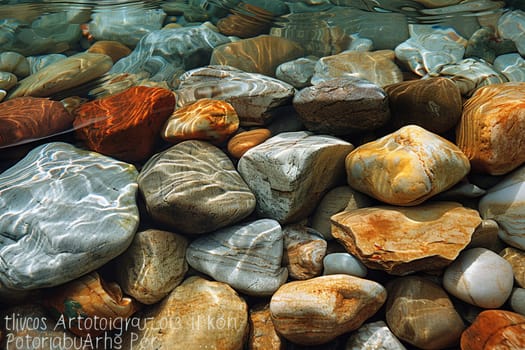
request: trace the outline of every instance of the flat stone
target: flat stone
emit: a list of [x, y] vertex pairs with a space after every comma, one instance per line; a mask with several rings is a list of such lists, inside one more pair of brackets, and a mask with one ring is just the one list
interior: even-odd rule
[[462, 117], [457, 130], [457, 144], [469, 159], [473, 170], [488, 173], [492, 175], [503, 175], [513, 170], [525, 162], [525, 102], [525, 82], [490, 85], [477, 90], [464, 106]]
[[75, 112], [74, 125], [77, 137], [85, 142], [87, 147], [93, 150], [125, 161], [134, 162], [144, 161], [152, 155], [162, 127], [175, 108], [175, 97], [171, 91], [161, 88], [153, 88], [142, 86], [136, 86], [114, 95], [82, 104]]
[[276, 331], [271, 318], [271, 313], [268, 304], [251, 308], [249, 316], [250, 332], [248, 340], [248, 348], [252, 350], [285, 350], [285, 341]]
[[414, 124], [422, 127], [431, 132], [438, 133], [442, 133], [454, 128], [461, 118], [463, 103], [459, 88], [450, 79], [437, 77], [426, 79], [404, 81], [396, 84], [389, 85], [384, 87], [384, 91], [388, 94], [391, 116], [391, 124], [397, 129], [405, 125]]
[[227, 37], [218, 33], [214, 27], [205, 23], [198, 26], [194, 26], [159, 30], [152, 31], [141, 39], [131, 54], [116, 62], [110, 73], [128, 73], [145, 75], [149, 80], [158, 82], [165, 81], [173, 88], [177, 85], [176, 78], [187, 70], [203, 66], [208, 64], [214, 47], [231, 41]]
[[[502, 306], [511, 294], [513, 285], [514, 278], [511, 264], [497, 254], [485, 248], [473, 248], [463, 251], [458, 257], [445, 271], [443, 278], [443, 285], [447, 292], [468, 303], [483, 308], [498, 308]], [[483, 289], [478, 287], [483, 285]]]
[[182, 107], [203, 98], [209, 98], [223, 100], [230, 103], [237, 112], [241, 126], [261, 126], [270, 122], [273, 117], [272, 110], [291, 101], [295, 91], [294, 87], [282, 81], [256, 73], [247, 73], [229, 66], [207, 66], [188, 71], [179, 77], [180, 83], [176, 91], [178, 107]]
[[112, 60], [108, 55], [84, 52], [69, 57], [49, 65], [35, 73], [20, 81], [16, 88], [11, 91], [8, 97], [10, 99], [23, 96], [42, 97], [47, 97], [59, 92], [67, 90], [97, 78], [109, 71], [112, 66]]
[[139, 326], [124, 334], [122, 345], [124, 349], [140, 348], [149, 349], [162, 349], [185, 350], [195, 348], [202, 348], [242, 350], [244, 342], [248, 334], [248, 308], [246, 303], [231, 287], [224, 283], [212, 281], [199, 277], [190, 277], [175, 289], [159, 303], [135, 315], [140, 321]]
[[470, 165], [468, 159], [458, 147], [449, 141], [416, 125], [408, 125], [391, 134], [359, 146], [346, 157], [346, 167], [348, 184], [355, 189], [389, 204], [395, 205], [410, 206], [419, 204], [431, 197], [450, 188], [460, 181], [470, 170]]
[[348, 210], [371, 206], [373, 204], [373, 200], [369, 197], [355, 190], [348, 186], [338, 186], [327, 192], [325, 196], [323, 196], [319, 204], [313, 213], [311, 220], [311, 227], [315, 229], [323, 235], [328, 240], [333, 239], [331, 231], [331, 226], [330, 217], [344, 210]]
[[156, 222], [171, 228], [174, 232], [188, 234], [199, 234], [213, 231], [235, 223], [245, 218], [255, 209], [255, 197], [234, 167], [230, 159], [218, 148], [204, 141], [190, 140], [178, 144], [152, 157], [144, 166], [138, 178], [139, 188], [145, 200], [148, 212]]
[[432, 202], [413, 207], [380, 206], [344, 211], [331, 217], [332, 234], [345, 248], [350, 253], [357, 257], [369, 268], [380, 269], [395, 275], [404, 275], [418, 271], [438, 270], [452, 263], [469, 243], [477, 226], [481, 223], [481, 219], [477, 211], [463, 207], [461, 204], [452, 202]]
[[164, 140], [175, 143], [180, 141], [196, 139], [209, 141], [214, 144], [220, 144], [227, 140], [239, 128], [239, 119], [235, 110], [229, 102], [204, 98], [176, 110], [172, 114], [165, 123], [161, 131], [161, 135]]
[[235, 135], [228, 141], [227, 148], [229, 154], [234, 158], [238, 159], [242, 157], [248, 150], [262, 143], [271, 137], [271, 132], [269, 129], [261, 128], [258, 128], [247, 131], [243, 131]]
[[[234, 36], [242, 38], [249, 38], [256, 37], [262, 33], [267, 32], [272, 22], [276, 16], [274, 13], [263, 7], [261, 7], [259, 2], [255, 1], [256, 4], [245, 2], [238, 2], [237, 5], [230, 9], [230, 14], [226, 17], [221, 18], [217, 23], [217, 29], [223, 34], [229, 36]], [[275, 3], [279, 3], [279, 1], [274, 1]]]
[[27, 57], [30, 67], [30, 74], [34, 74], [46, 67], [54, 63], [58, 62], [67, 58], [67, 56], [62, 54], [44, 54], [46, 55], [31, 56]]
[[288, 83], [299, 89], [311, 85], [310, 80], [314, 73], [315, 66], [317, 62], [318, 58], [313, 56], [309, 56], [307, 57], [303, 57], [280, 64], [276, 69], [275, 74], [276, 78]]
[[326, 255], [323, 260], [323, 264], [324, 268], [323, 275], [346, 274], [348, 275], [365, 278], [368, 272], [368, 271], [361, 261], [352, 255], [347, 253], [332, 253]]
[[[122, 43], [117, 41], [103, 40], [99, 40], [101, 41], [97, 41], [87, 49], [87, 52], [104, 54], [111, 57], [113, 64], [119, 60], [124, 57], [128, 56], [132, 51], [132, 50]], [[119, 28], [119, 31], [123, 29]]]
[[275, 76], [276, 69], [280, 64], [300, 57], [304, 55], [304, 50], [298, 43], [284, 38], [266, 35], [259, 35], [259, 36], [230, 43], [227, 43], [214, 48], [210, 61], [210, 65], [223, 65], [235, 67], [246, 72], [257, 73], [272, 77]]
[[345, 333], [358, 329], [364, 322], [378, 311], [386, 300], [386, 291], [383, 286], [373, 281], [346, 275], [333, 275], [313, 278], [305, 281], [296, 281], [287, 283], [280, 287], [271, 298], [270, 309], [273, 323], [278, 333], [292, 342], [303, 345], [316, 345], [326, 343]]
[[479, 314], [471, 326], [466, 329], [461, 337], [461, 350], [479, 350], [500, 349], [504, 350], [519, 349], [525, 348], [525, 316], [512, 312], [504, 310], [485, 310]]
[[498, 234], [501, 239], [506, 243], [521, 250], [525, 250], [525, 237], [523, 229], [525, 228], [525, 218], [523, 208], [525, 201], [525, 165], [510, 173], [496, 185], [490, 188], [486, 195], [482, 197], [479, 203], [479, 210], [481, 215], [484, 219], [495, 220], [500, 228]]
[[288, 223], [295, 222], [307, 217], [314, 209], [318, 201], [326, 191], [336, 186], [344, 172], [344, 157], [354, 148], [351, 144], [334, 137], [319, 135], [315, 135], [305, 132], [282, 133], [251, 149], [243, 155], [238, 164], [238, 169], [257, 199], [256, 212], [262, 217], [272, 218], [282, 223]]
[[504, 249], [498, 254], [511, 264], [514, 277], [515, 280], [518, 285], [523, 288], [525, 287], [525, 252], [522, 250], [510, 247]]
[[298, 224], [294, 224], [283, 227], [284, 244], [283, 265], [287, 267], [290, 278], [298, 280], [303, 280], [315, 277], [320, 275], [323, 269], [323, 260], [326, 254], [327, 246], [327, 242], [322, 238], [320, 233], [309, 227]]
[[386, 321], [392, 333], [400, 339], [420, 349], [443, 349], [457, 345], [465, 326], [461, 317], [455, 309], [454, 305], [445, 291], [439, 285], [421, 277], [413, 276], [408, 276], [393, 280], [387, 285], [388, 297], [386, 305]]
[[0, 103], [0, 146], [10, 146], [33, 141], [47, 137], [71, 129], [73, 124], [73, 117], [64, 107], [62, 103], [44, 98], [24, 97], [20, 97]]
[[[46, 291], [45, 306], [50, 309], [52, 314], [56, 316], [59, 323], [61, 318], [66, 328], [74, 334], [82, 337], [91, 336], [99, 336], [107, 332], [117, 329], [124, 325], [125, 320], [133, 315], [139, 309], [139, 303], [128, 297], [124, 297], [119, 285], [114, 282], [104, 281], [97, 272], [92, 272], [78, 279]], [[98, 318], [98, 322], [93, 321]]]
[[2, 258], [0, 262], [0, 282], [7, 288], [24, 290], [55, 286], [72, 280], [98, 268], [122, 253], [129, 246], [137, 229], [139, 220], [135, 197], [137, 192], [137, 171], [133, 166], [93, 152], [84, 151], [64, 143], [48, 143], [34, 149], [23, 159], [0, 175], [0, 230], [1, 234], [0, 251]]
[[136, 232], [133, 242], [125, 253], [118, 257], [116, 264], [117, 268], [116, 277], [124, 292], [144, 304], [153, 304], [159, 301], [167, 295], [182, 282], [188, 269], [188, 265], [185, 258], [188, 241], [184, 236], [170, 232], [152, 229]]
[[390, 117], [388, 96], [384, 90], [375, 84], [363, 79], [352, 77], [331, 79], [301, 90], [294, 95], [293, 105], [303, 123], [308, 130], [319, 133], [326, 133], [334, 135], [345, 135], [377, 129], [386, 124]]
[[403, 350], [407, 349], [403, 345], [390, 330], [384, 321], [378, 321], [374, 322], [368, 323], [362, 326], [350, 336], [346, 344], [345, 350], [360, 350], [364, 349], [371, 350]]
[[331, 56], [322, 57], [317, 63], [315, 67], [315, 72], [311, 80], [312, 84], [316, 85], [327, 80], [351, 76], [367, 80], [381, 87], [403, 81], [402, 73], [399, 67], [394, 62], [395, 57], [393, 51], [389, 50], [380, 50], [371, 52], [347, 51]]
[[249, 223], [231, 226], [201, 237], [192, 242], [188, 248], [186, 256], [188, 262], [194, 269], [207, 274], [216, 280], [227, 283], [234, 289], [247, 294], [261, 296], [273, 294], [287, 279], [288, 273], [287, 269], [280, 266], [283, 254], [283, 235], [279, 223], [270, 219], [261, 219]]

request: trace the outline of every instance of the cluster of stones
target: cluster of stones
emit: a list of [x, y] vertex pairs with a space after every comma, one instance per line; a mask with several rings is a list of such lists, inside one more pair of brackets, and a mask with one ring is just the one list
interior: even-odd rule
[[[200, 9], [172, 2], [161, 9], [128, 9], [75, 14], [84, 27], [62, 20], [63, 36], [51, 36], [47, 45], [22, 51], [19, 37], [4, 38], [9, 51], [0, 52], [0, 88], [5, 99], [0, 105], [0, 146], [3, 150], [0, 178], [0, 314], [0, 342], [2, 347], [46, 339], [70, 339], [88, 347], [87, 339], [99, 337], [123, 348], [168, 349], [279, 349], [303, 346], [355, 349], [525, 349], [525, 60], [525, 36], [515, 31], [525, 25], [525, 15], [519, 10], [487, 14], [497, 2], [466, 3], [427, 0], [413, 1], [419, 12], [432, 17], [479, 11], [472, 22], [458, 29], [401, 24], [387, 41], [371, 28], [387, 18], [407, 21], [402, 12], [370, 13], [349, 7], [351, 0], [294, 2], [252, 1]], [[328, 17], [318, 16], [306, 27], [304, 15], [321, 9]], [[67, 56], [57, 54], [71, 49], [76, 41], [87, 49]], [[270, 29], [273, 21], [286, 14], [287, 23]], [[46, 25], [42, 16], [30, 31], [36, 32]], [[19, 24], [0, 21], [0, 36], [5, 29]], [[173, 14], [183, 19], [160, 28]], [[302, 39], [320, 37], [326, 47]], [[185, 23], [215, 18], [215, 23]], [[20, 320], [40, 320], [38, 326]], [[340, 16], [354, 18], [344, 24]]]

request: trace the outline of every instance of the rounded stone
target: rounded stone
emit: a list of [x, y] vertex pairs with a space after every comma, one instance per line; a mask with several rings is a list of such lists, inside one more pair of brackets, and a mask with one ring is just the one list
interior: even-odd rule
[[525, 289], [523, 288], [514, 288], [511, 295], [509, 299], [509, 305], [513, 311], [525, 316]]
[[228, 142], [227, 147], [229, 154], [233, 157], [238, 159], [242, 157], [248, 150], [262, 143], [272, 136], [270, 130], [262, 128], [255, 129], [241, 132], [233, 136]]
[[407, 350], [403, 345], [390, 330], [384, 321], [377, 321], [375, 322], [368, 323], [362, 326], [350, 336], [346, 344], [345, 350]]
[[97, 41], [92, 45], [88, 48], [87, 52], [95, 53], [104, 54], [110, 57], [114, 63], [124, 57], [128, 56], [132, 52], [130, 48], [123, 44], [117, 41], [110, 41], [100, 40], [102, 41]]
[[14, 86], [16, 85], [18, 81], [17, 76], [13, 74], [14, 73], [0, 71], [0, 89], [5, 90], [9, 90]]
[[286, 283], [275, 292], [270, 301], [270, 309], [273, 323], [278, 333], [292, 342], [303, 345], [316, 345], [326, 343], [345, 333], [358, 329], [364, 322], [378, 311], [386, 300], [386, 290], [376, 282], [347, 275], [331, 275], [313, 278], [305, 281], [297, 281]]
[[500, 256], [501, 256], [508, 262], [509, 262], [512, 267], [514, 278], [516, 282], [521, 288], [525, 288], [525, 253], [523, 250], [510, 247], [507, 247], [500, 252]]
[[285, 341], [276, 331], [271, 318], [271, 313], [268, 304], [260, 306], [256, 306], [250, 310], [249, 317], [250, 331], [248, 341], [248, 348], [251, 350], [285, 350]]
[[449, 293], [470, 304], [484, 308], [498, 308], [503, 305], [511, 294], [514, 280], [512, 267], [506, 260], [490, 250], [483, 248], [472, 248], [462, 252], [459, 256], [445, 271], [443, 278], [443, 286]]
[[365, 277], [368, 272], [367, 268], [356, 258], [350, 254], [346, 253], [332, 253], [325, 256], [323, 260], [323, 264], [324, 268], [323, 275], [346, 274], [358, 277]]

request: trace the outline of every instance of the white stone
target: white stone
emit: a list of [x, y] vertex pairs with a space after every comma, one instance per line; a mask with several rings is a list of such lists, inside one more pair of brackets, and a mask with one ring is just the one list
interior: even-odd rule
[[483, 248], [473, 248], [463, 251], [460, 255], [446, 270], [443, 279], [443, 286], [449, 293], [466, 302], [479, 307], [486, 308], [498, 308], [503, 305], [510, 295], [512, 291], [514, 279], [512, 268], [510, 264], [503, 258], [490, 250]]
[[346, 156], [353, 148], [351, 144], [335, 137], [322, 135], [313, 135], [307, 132], [280, 133], [246, 152], [239, 161], [238, 166], [239, 172], [257, 198], [256, 211], [260, 216], [274, 219], [282, 223], [296, 222], [307, 217], [313, 210], [324, 193], [333, 187], [344, 178], [344, 160]]
[[326, 255], [323, 261], [324, 269], [323, 275], [344, 274], [352, 275], [358, 277], [364, 277], [368, 274], [368, 270], [364, 264], [358, 259], [352, 255], [348, 253], [332, 253], [327, 255]]
[[494, 68], [506, 77], [508, 81], [521, 82], [525, 82], [525, 60], [520, 54], [516, 53], [511, 53], [509, 54], [501, 55], [496, 58], [494, 62]]
[[403, 350], [407, 349], [403, 345], [390, 330], [384, 321], [370, 322], [362, 326], [350, 336], [346, 344], [345, 350]]

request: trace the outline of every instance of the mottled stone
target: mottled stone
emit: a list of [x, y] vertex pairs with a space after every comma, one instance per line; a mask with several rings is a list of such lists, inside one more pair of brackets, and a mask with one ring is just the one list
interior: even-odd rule
[[525, 348], [525, 316], [512, 312], [504, 310], [487, 310], [480, 313], [472, 325], [465, 330], [461, 337], [461, 350], [484, 350], [497, 349], [506, 350], [521, 349]]
[[249, 317], [250, 331], [248, 341], [248, 349], [253, 350], [285, 350], [286, 346], [285, 340], [277, 333], [271, 319], [271, 314], [268, 303], [267, 305], [258, 306], [250, 310]]
[[118, 258], [116, 263], [117, 269], [116, 273], [118, 282], [124, 291], [143, 304], [153, 304], [159, 301], [167, 295], [177, 286], [181, 283], [188, 269], [188, 265], [185, 258], [188, 241], [184, 236], [170, 232], [152, 229], [136, 232], [133, 242], [128, 249]]
[[460, 315], [456, 311], [446, 292], [438, 285], [426, 279], [414, 275], [396, 279], [387, 285], [388, 297], [386, 305], [386, 321], [391, 331], [400, 339], [422, 349], [442, 349], [451, 347], [457, 344], [465, 327]]
[[94, 11], [91, 16], [91, 20], [88, 24], [89, 33], [97, 40], [112, 40], [120, 42], [125, 45], [135, 46], [141, 38], [153, 31], [160, 30], [166, 14], [163, 10], [130, 5], [131, 6], [123, 6], [108, 8], [103, 8], [98, 11]]
[[434, 202], [411, 207], [380, 206], [344, 211], [332, 217], [332, 234], [349, 252], [357, 257], [366, 265], [371, 268], [384, 270], [389, 273], [397, 275], [404, 275], [418, 271], [437, 270], [446, 266], [453, 262], [464, 248], [469, 244], [471, 237], [477, 226], [481, 223], [481, 219], [477, 211], [462, 207], [459, 203], [449, 202]]
[[89, 149], [120, 159], [132, 162], [143, 161], [153, 154], [155, 145], [162, 126], [175, 109], [175, 97], [172, 92], [166, 89], [138, 86], [127, 89], [123, 92], [101, 99], [96, 100], [83, 104], [75, 112], [74, 125], [77, 137], [85, 142]]
[[62, 54], [45, 54], [47, 55], [31, 56], [27, 57], [30, 67], [30, 75], [34, 74], [46, 67], [54, 63], [58, 62], [67, 58], [67, 56]]
[[475, 32], [474, 32], [468, 41], [465, 53], [465, 58], [474, 57], [480, 58], [489, 63], [494, 63], [496, 56], [515, 51], [515, 45], [509, 40], [504, 40], [496, 35], [495, 28], [492, 26], [484, 26]]
[[525, 203], [525, 165], [512, 172], [497, 184], [491, 188], [485, 196], [480, 199], [479, 206], [480, 215], [485, 219], [492, 219], [496, 221], [500, 227], [499, 236], [506, 243], [521, 250], [525, 250], [525, 237], [524, 233], [525, 219], [523, 207]]
[[410, 38], [396, 47], [395, 52], [396, 58], [405, 64], [416, 74], [423, 76], [428, 73], [433, 74], [437, 74], [446, 64], [453, 64], [461, 60], [464, 56], [467, 40], [462, 37], [451, 27], [432, 26], [432, 30], [428, 32], [426, 28], [421, 30], [422, 25], [410, 25]]
[[[75, 348], [79, 350], [89, 350], [90, 347], [88, 343], [70, 333], [64, 328], [63, 323], [55, 321], [49, 317], [44, 307], [35, 303], [27, 303], [29, 304], [16, 305], [3, 310], [0, 314], [3, 321], [1, 326], [4, 337], [0, 336], [0, 346], [5, 349], [58, 350], [66, 350], [74, 344]], [[52, 349], [49, 343], [53, 344]]]
[[51, 135], [59, 133], [72, 128], [73, 118], [60, 102], [50, 100], [46, 98], [21, 97], [4, 102], [0, 104], [0, 146], [10, 146], [25, 143], [44, 138]]
[[244, 131], [239, 133], [235, 135], [229, 140], [227, 145], [227, 149], [230, 155], [234, 158], [238, 159], [242, 157], [248, 150], [262, 143], [270, 138], [271, 134], [270, 130], [263, 128], [258, 128], [248, 131]]
[[167, 81], [171, 88], [177, 85], [174, 79], [187, 70], [208, 64], [214, 47], [229, 42], [228, 38], [218, 33], [208, 23], [203, 25], [169, 29], [157, 30], [145, 35], [136, 46], [132, 53], [115, 63], [110, 73], [121, 73], [144, 74], [152, 81]]
[[323, 235], [327, 239], [333, 239], [331, 232], [331, 225], [330, 218], [331, 216], [344, 210], [348, 210], [371, 206], [373, 202], [371, 198], [355, 190], [348, 186], [339, 186], [326, 193], [321, 200], [314, 212], [311, 219], [311, 226]]
[[190, 277], [175, 289], [159, 303], [135, 315], [140, 320], [139, 327], [133, 328], [124, 335], [123, 349], [136, 349], [183, 350], [201, 348], [241, 350], [248, 333], [248, 308], [245, 301], [230, 287], [224, 283], [211, 281], [198, 277]]
[[303, 281], [295, 281], [284, 284], [272, 297], [270, 303], [270, 309], [273, 323], [278, 333], [287, 339], [295, 343], [305, 345], [316, 345], [326, 343], [345, 333], [358, 329], [364, 322], [378, 311], [386, 300], [386, 291], [383, 286], [373, 281], [346, 275], [332, 275], [319, 277]]
[[391, 124], [397, 129], [405, 125], [414, 124], [422, 127], [431, 132], [438, 133], [442, 133], [454, 128], [461, 118], [463, 101], [459, 89], [451, 79], [437, 77], [428, 79], [412, 80], [390, 85], [384, 87], [385, 92], [388, 94], [388, 100], [390, 105], [391, 119]]
[[478, 89], [484, 86], [508, 82], [505, 76], [496, 71], [492, 65], [478, 59], [472, 58], [467, 58], [456, 63], [447, 65], [440, 70], [439, 75], [451, 79], [459, 88], [463, 96], [469, 97]]
[[178, 107], [182, 107], [203, 98], [209, 98], [223, 100], [230, 103], [236, 111], [240, 120], [240, 125], [245, 126], [253, 125], [258, 126], [264, 125], [272, 120], [272, 109], [285, 104], [291, 100], [295, 92], [293, 86], [279, 80], [256, 73], [247, 73], [232, 67], [224, 66], [209, 66], [188, 71], [179, 77], [180, 83], [176, 91]]
[[[47, 291], [44, 303], [58, 319], [62, 319], [68, 330], [79, 336], [96, 336], [108, 331], [123, 328], [125, 320], [130, 317], [138, 310], [139, 306], [133, 299], [123, 296], [120, 286], [114, 282], [104, 281], [97, 272], [92, 272], [80, 278]], [[96, 324], [95, 319], [99, 319]]]
[[346, 344], [345, 350], [406, 350], [406, 349], [403, 345], [390, 330], [384, 321], [378, 321], [365, 324], [362, 326], [355, 332], [351, 335]]
[[[514, 277], [511, 264], [497, 254], [485, 248], [472, 248], [462, 252], [459, 256], [445, 271], [443, 278], [443, 286], [449, 293], [470, 304], [484, 308], [497, 308], [503, 305], [510, 295], [512, 291]], [[483, 285], [483, 289], [478, 287]]]
[[366, 267], [361, 262], [361, 261], [352, 255], [347, 253], [332, 253], [325, 256], [323, 260], [323, 264], [324, 268], [323, 275], [346, 274], [353, 276], [360, 277], [366, 277], [368, 271]]
[[188, 263], [195, 269], [209, 275], [218, 281], [228, 283], [232, 288], [247, 294], [260, 296], [273, 294], [287, 279], [288, 273], [286, 268], [280, 267], [283, 254], [283, 234], [279, 223], [270, 219], [261, 219], [256, 221], [228, 227], [204, 236], [193, 241], [188, 248], [186, 256]]
[[407, 206], [416, 205], [441, 192], [450, 188], [461, 180], [470, 170], [470, 165], [468, 159], [458, 147], [447, 140], [416, 125], [410, 125], [402, 128], [393, 133], [358, 147], [346, 157], [347, 180], [351, 187], [389, 204]]
[[525, 12], [521, 10], [515, 10], [513, 11], [509, 11], [502, 15], [498, 21], [498, 32], [502, 38], [512, 40], [515, 44], [518, 50], [521, 55], [525, 55]]
[[344, 135], [377, 129], [386, 124], [390, 117], [388, 97], [385, 91], [377, 85], [366, 80], [354, 77], [330, 79], [313, 86], [305, 88], [296, 93], [293, 100], [293, 106], [298, 113], [302, 122], [308, 130], [320, 133], [326, 133], [334, 135]]
[[137, 189], [137, 171], [133, 166], [92, 152], [81, 150], [64, 143], [48, 143], [34, 149], [23, 159], [0, 175], [0, 228], [1, 236], [0, 251], [2, 258], [0, 262], [0, 282], [8, 288], [17, 289], [33, 289], [58, 285], [74, 279], [96, 269], [122, 253], [130, 244], [138, 225], [138, 211], [135, 200]]
[[108, 71], [112, 66], [111, 58], [107, 55], [91, 53], [86, 53], [77, 54], [49, 65], [35, 73], [20, 81], [16, 88], [11, 91], [8, 98], [12, 98], [24, 96], [43, 97], [47, 97], [59, 92], [67, 90], [99, 77]]
[[320, 275], [323, 269], [323, 260], [326, 254], [327, 243], [318, 232], [311, 228], [300, 224], [293, 224], [283, 227], [284, 245], [284, 251], [282, 264], [287, 267], [290, 278], [298, 280], [303, 280], [315, 277]]
[[275, 75], [277, 78], [292, 85], [293, 86], [299, 89], [311, 85], [310, 80], [314, 73], [315, 66], [317, 62], [318, 58], [311, 56], [303, 57], [287, 62], [281, 64], [276, 68]]
[[131, 53], [131, 49], [126, 46], [120, 42], [116, 41], [100, 40], [102, 41], [97, 41], [87, 49], [87, 52], [95, 53], [104, 54], [110, 57], [114, 63], [122, 58], [127, 56]]
[[255, 206], [255, 197], [234, 167], [230, 159], [218, 148], [204, 141], [190, 140], [178, 144], [152, 157], [144, 166], [138, 178], [140, 190], [145, 200], [148, 211], [154, 220], [161, 224], [171, 228], [176, 232], [188, 234], [199, 234], [213, 231], [240, 221], [251, 213]]
[[257, 199], [256, 211], [260, 216], [274, 219], [282, 223], [295, 222], [307, 217], [314, 209], [318, 201], [326, 191], [338, 184], [344, 171], [344, 157], [354, 148], [351, 144], [334, 137], [319, 135], [312, 135], [306, 132], [282, 133], [269, 139], [262, 144], [251, 149], [243, 155], [238, 164], [238, 169]]
[[511, 264], [514, 278], [518, 285], [523, 288], [525, 287], [525, 251], [510, 247], [508, 247], [500, 252], [500, 256], [501, 256], [507, 261]]
[[525, 82], [525, 59], [519, 54], [513, 53], [502, 55], [497, 57], [494, 62], [494, 66], [495, 70], [499, 71], [508, 81], [513, 82]]
[[26, 57], [17, 52], [11, 52], [8, 51], [0, 53], [0, 71], [9, 72], [15, 74], [19, 78], [24, 78], [30, 74], [30, 70], [29, 63]]
[[5, 90], [9, 90], [14, 86], [16, 85], [18, 81], [17, 76], [12, 73], [8, 72], [0, 71], [0, 89]]
[[391, 84], [401, 82], [403, 78], [401, 70], [394, 62], [395, 57], [393, 51], [389, 50], [380, 50], [371, 52], [347, 51], [331, 56], [322, 57], [317, 63], [315, 67], [315, 72], [311, 80], [312, 84], [316, 85], [324, 81], [336, 78], [352, 76], [367, 80], [381, 87]]
[[161, 135], [164, 140], [175, 143], [186, 140], [196, 139], [209, 141], [214, 144], [220, 144], [227, 140], [239, 127], [239, 119], [235, 110], [229, 102], [204, 98], [176, 110], [174, 112], [165, 123], [161, 131]]
[[470, 99], [465, 103], [461, 120], [458, 126], [456, 143], [469, 159], [473, 169], [495, 175], [500, 175], [508, 173], [525, 162], [525, 102], [525, 83], [506, 83], [487, 86], [476, 91]]
[[265, 35], [261, 35], [257, 37], [224, 44], [214, 48], [210, 61], [210, 65], [222, 65], [231, 66], [247, 72], [263, 74], [264, 75], [274, 77], [277, 66], [285, 62], [295, 59], [304, 55], [304, 50], [298, 43], [284, 38]]

